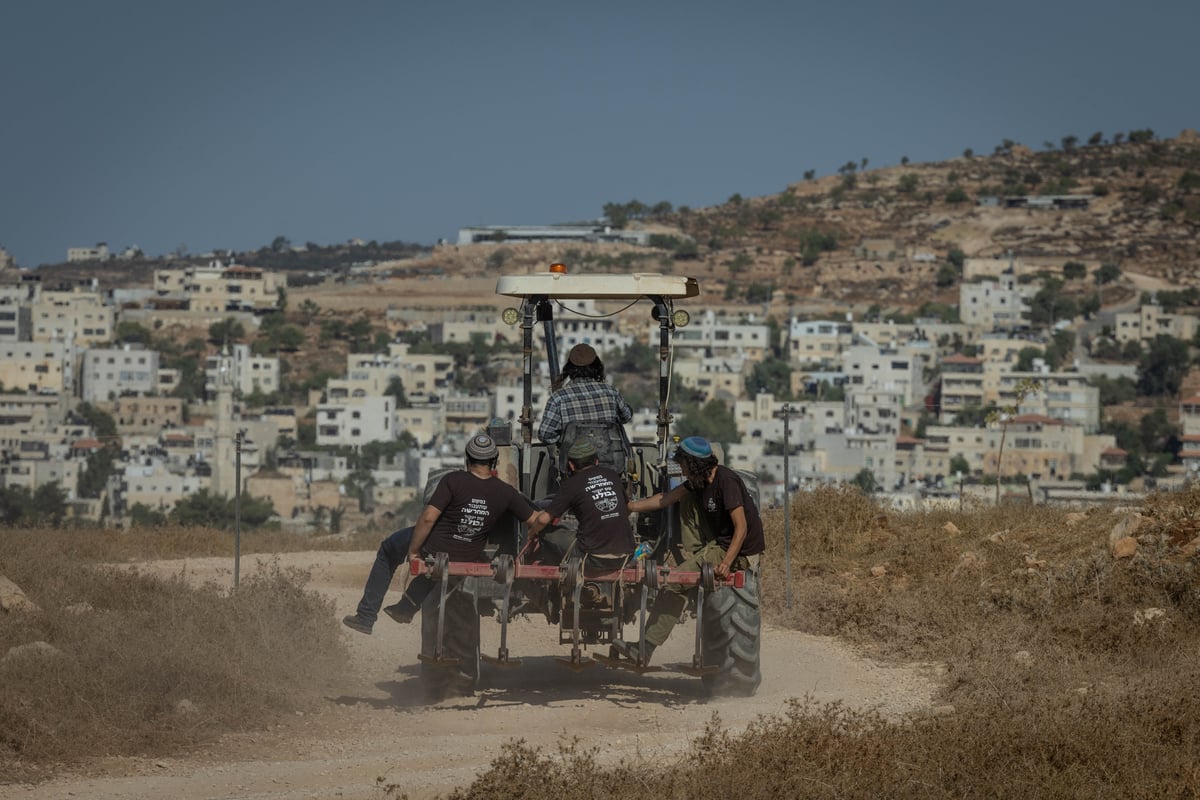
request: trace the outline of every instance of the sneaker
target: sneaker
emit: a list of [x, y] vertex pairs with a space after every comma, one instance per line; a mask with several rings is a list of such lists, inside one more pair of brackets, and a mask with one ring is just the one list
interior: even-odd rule
[[372, 633], [373, 624], [362, 620], [357, 614], [345, 616], [342, 621], [344, 625], [353, 630], [368, 635]]
[[402, 600], [392, 605], [382, 608], [383, 612], [396, 622], [402, 624], [408, 624], [414, 619], [416, 611], [410, 609]]

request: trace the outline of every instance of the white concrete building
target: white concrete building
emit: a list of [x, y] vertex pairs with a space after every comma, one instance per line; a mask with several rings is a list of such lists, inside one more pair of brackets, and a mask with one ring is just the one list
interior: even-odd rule
[[847, 390], [885, 391], [898, 393], [902, 398], [902, 406], [908, 406], [920, 401], [925, 395], [925, 385], [922, 377], [923, 361], [911, 347], [887, 348], [859, 344], [848, 347], [842, 353], [843, 370], [849, 378]]
[[[687, 327], [676, 330], [674, 344], [678, 358], [688, 353], [696, 353], [704, 357], [716, 357], [741, 356], [751, 360], [761, 360], [772, 351], [768, 326], [753, 319], [729, 319], [709, 309], [702, 314], [695, 316]], [[648, 340], [652, 343], [657, 343], [658, 328], [656, 323]]]
[[316, 430], [318, 446], [341, 446], [358, 448], [373, 441], [391, 441], [397, 438], [394, 416], [396, 400], [390, 396], [364, 396], [349, 398], [341, 403], [322, 403], [317, 408]]
[[[229, 347], [230, 355], [229, 365], [233, 390], [239, 396], [243, 397], [254, 393], [256, 389], [263, 394], [271, 394], [279, 390], [280, 384], [280, 363], [278, 357], [258, 356], [253, 355], [250, 346], [245, 344], [234, 344]], [[220, 358], [217, 354], [206, 359], [205, 377], [206, 375], [205, 390], [210, 397], [215, 395], [219, 376]]]
[[1028, 326], [1031, 310], [1025, 298], [1036, 291], [1036, 286], [1019, 284], [1015, 275], [1008, 274], [994, 280], [984, 280], [973, 283], [964, 282], [960, 286], [960, 317], [964, 323], [982, 333], [998, 330], [1015, 330]]
[[829, 320], [800, 320], [793, 318], [789, 323], [785, 350], [789, 361], [794, 365], [817, 365], [828, 367], [838, 362], [839, 356], [844, 348], [850, 346], [854, 339], [852, 323]]
[[159, 352], [151, 350], [138, 349], [129, 346], [122, 348], [89, 349], [84, 351], [82, 363], [82, 398], [87, 402], [107, 401], [122, 396], [154, 394], [158, 387], [158, 376]]
[[106, 243], [102, 242], [92, 247], [84, 247], [68, 248], [67, 257], [67, 262], [96, 261], [100, 261], [107, 260], [110, 256], [110, 252]]

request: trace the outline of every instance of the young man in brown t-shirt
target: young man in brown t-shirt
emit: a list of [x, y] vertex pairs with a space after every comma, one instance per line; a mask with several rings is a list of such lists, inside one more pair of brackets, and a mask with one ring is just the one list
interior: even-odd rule
[[[696, 498], [703, 531], [712, 535], [710, 540], [697, 542], [697, 548], [677, 568], [681, 570], [698, 571], [702, 563], [714, 564], [714, 576], [723, 580], [732, 572], [757, 566], [758, 557], [765, 549], [763, 526], [755, 501], [739, 475], [729, 468], [719, 465], [710, 443], [702, 437], [694, 436], [683, 439], [673, 457], [679, 463], [685, 480], [675, 489], [628, 503], [631, 511], [642, 512], [663, 509], [680, 501], [690, 494]], [[669, 584], [658, 592], [648, 620], [645, 635], [645, 649], [647, 661], [655, 648], [664, 642], [680, 619], [687, 605], [686, 593], [694, 588]], [[630, 652], [635, 652], [638, 644], [632, 643]]]
[[635, 548], [634, 536], [629, 521], [629, 512], [620, 476], [615, 471], [599, 465], [597, 451], [591, 439], [583, 438], [573, 443], [568, 452], [568, 478], [562, 483], [558, 492], [545, 511], [540, 512], [538, 521], [543, 527], [570, 510], [577, 520], [576, 546], [584, 555], [596, 557], [621, 557], [631, 555]]
[[[447, 552], [456, 561], [482, 561], [488, 534], [508, 512], [529, 525], [531, 533], [540, 530], [537, 508], [518, 491], [495, 476], [498, 448], [490, 436], [478, 434], [467, 444], [465, 469], [447, 474], [442, 478], [415, 525], [395, 532], [382, 541], [355, 614], [346, 616], [342, 623], [358, 632], [370, 634], [391, 580], [398, 566], [414, 556]], [[382, 610], [397, 622], [410, 622], [434, 583], [423, 574], [411, 581], [400, 601]]]

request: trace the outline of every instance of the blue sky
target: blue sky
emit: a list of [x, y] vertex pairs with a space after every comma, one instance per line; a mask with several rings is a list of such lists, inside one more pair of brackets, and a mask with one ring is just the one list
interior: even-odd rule
[[871, 166], [957, 157], [966, 147], [985, 154], [1006, 137], [1040, 149], [1043, 142], [1147, 127], [1166, 137], [1200, 124], [1194, 38], [1200, 26], [1200, 2], [1091, 0], [766, 2], [539, 2], [372, 2], [111, 0], [6, 3], [0, 11], [0, 242], [23, 267], [64, 260], [68, 246], [139, 244], [151, 256], [175, 250], [252, 249], [280, 236], [325, 244], [355, 238], [432, 243], [466, 225], [552, 223], [596, 218], [606, 202], [637, 200], [698, 207], [780, 191], [810, 168], [824, 175], [866, 156]]

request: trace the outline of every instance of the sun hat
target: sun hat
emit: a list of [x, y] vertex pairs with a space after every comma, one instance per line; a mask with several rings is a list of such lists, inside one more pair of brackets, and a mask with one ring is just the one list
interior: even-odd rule
[[574, 346], [569, 353], [568, 360], [573, 365], [582, 367], [590, 365], [596, 360], [597, 356], [596, 351], [589, 345], [585, 343], [581, 343]]
[[487, 462], [492, 460], [498, 457], [498, 449], [496, 444], [492, 437], [486, 434], [477, 434], [467, 443], [466, 452], [467, 457], [474, 461]]

